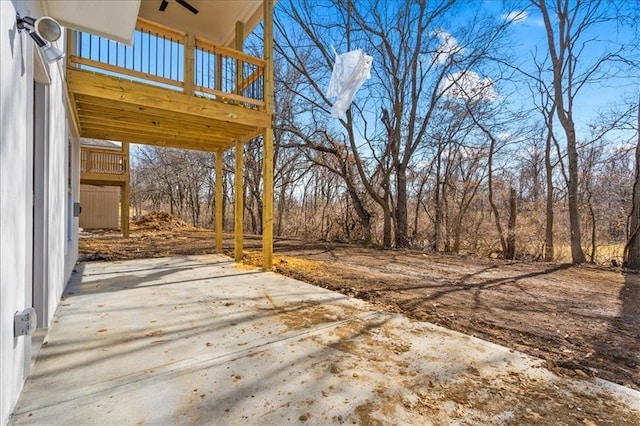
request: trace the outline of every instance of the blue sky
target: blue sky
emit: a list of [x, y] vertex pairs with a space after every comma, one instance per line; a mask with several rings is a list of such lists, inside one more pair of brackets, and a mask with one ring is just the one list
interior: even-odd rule
[[[513, 64], [528, 72], [534, 72], [533, 55], [537, 50], [539, 58], [547, 52], [547, 41], [542, 16], [526, 1], [511, 1], [486, 0], [482, 1], [458, 1], [451, 16], [443, 26], [432, 30], [443, 30], [456, 37], [459, 31], [466, 31], [462, 23], [477, 15], [488, 16], [499, 22], [517, 16], [510, 25], [507, 53], [512, 55]], [[588, 124], [597, 120], [599, 113], [637, 99], [640, 88], [640, 73], [637, 68], [634, 70], [628, 69], [616, 77], [609, 78], [605, 81], [583, 87], [576, 98], [574, 109], [574, 118], [579, 139], [587, 139], [591, 136]], [[612, 21], [599, 24], [583, 36], [585, 40], [590, 39], [580, 57], [580, 64], [591, 64], [603, 54], [613, 51], [621, 44], [628, 45], [637, 40], [637, 27], [622, 26], [620, 22]], [[513, 108], [528, 108], [532, 106], [530, 90], [522, 80], [517, 82], [497, 81], [495, 88], [500, 96], [507, 96]], [[329, 24], [337, 18], [328, 1], [317, 0], [311, 13], [313, 17], [321, 23]], [[340, 29], [326, 30], [326, 46], [335, 45], [340, 54], [345, 51], [344, 38]], [[480, 81], [499, 79], [497, 70], [489, 65], [472, 70]], [[406, 7], [407, 2], [398, 0], [387, 0], [378, 6], [387, 8]], [[633, 138], [632, 132], [610, 134], [610, 138], [617, 138], [617, 144]], [[367, 82], [355, 96], [356, 102], [368, 97]], [[277, 4], [276, 10], [289, 7], [287, 1], [282, 1]], [[356, 4], [369, 6], [367, 0], [355, 1]], [[627, 3], [621, 1], [609, 4], [624, 7]], [[632, 59], [638, 59], [638, 52], [634, 51]], [[356, 40], [352, 48], [361, 47]], [[638, 5], [634, 2], [629, 2], [630, 7]], [[374, 58], [373, 68], [375, 73], [376, 63]]]
[[[604, 112], [630, 101], [637, 101], [640, 88], [640, 68], [618, 70], [619, 75], [609, 77], [604, 81], [585, 86], [577, 95], [574, 110], [574, 117], [578, 137], [588, 138], [588, 124], [597, 119], [599, 112]], [[512, 8], [505, 8], [505, 2], [486, 0], [481, 3], [483, 9], [500, 17], [512, 21], [511, 36], [514, 51], [522, 67], [530, 71], [535, 70], [532, 58], [536, 53], [540, 59], [547, 53], [547, 38], [541, 13], [532, 7], [518, 8], [519, 5], [527, 6], [527, 2], [511, 3]], [[626, 50], [622, 53], [633, 60], [638, 61], [639, 53], [631, 44], [637, 43], [638, 27], [634, 26], [630, 22], [610, 21], [597, 24], [581, 38], [587, 42], [578, 62], [588, 67], [604, 54], [615, 51], [624, 44]], [[619, 138], [621, 142], [633, 136], [633, 132], [617, 132], [610, 137]], [[609, 5], [624, 6], [623, 1]], [[527, 91], [520, 91], [523, 97], [529, 96]], [[474, 8], [473, 3], [468, 4]], [[633, 7], [633, 2], [628, 3]]]
[[[541, 57], [547, 50], [546, 35], [541, 15], [532, 8], [528, 2], [506, 2], [495, 0], [483, 1], [461, 1], [457, 3], [454, 11], [455, 15], [450, 20], [450, 29], [446, 26], [433, 29], [449, 32], [456, 38], [456, 25], [477, 14], [490, 16], [497, 20], [512, 19], [509, 43], [509, 50], [513, 55], [515, 64], [528, 72], [534, 71], [532, 57], [537, 49]], [[599, 111], [608, 109], [631, 99], [636, 99], [640, 86], [640, 71], [636, 69], [616, 78], [610, 78], [603, 84], [599, 83], [584, 87], [578, 96], [575, 108], [575, 119], [579, 137], [588, 138], [588, 124], [597, 118]], [[629, 45], [638, 38], [637, 27], [622, 26], [613, 21], [600, 24], [590, 33], [585, 35], [591, 40], [580, 59], [586, 63], [590, 63], [606, 52], [616, 48], [621, 44]], [[508, 95], [514, 107], [531, 105], [529, 90], [521, 83], [498, 82], [496, 89], [499, 95]], [[312, 12], [314, 18], [328, 23], [335, 17], [329, 3], [320, 0]], [[333, 31], [326, 41], [327, 45], [335, 45], [338, 50], [344, 49], [341, 31]], [[497, 78], [489, 67], [483, 69], [473, 70], [480, 81]], [[147, 63], [146, 56], [143, 62], [136, 64], [144, 72], [155, 72], [156, 65]], [[406, 3], [400, 0], [388, 0], [381, 4], [385, 7], [403, 7]], [[170, 53], [181, 58], [184, 53], [179, 49], [168, 49], [160, 54]], [[154, 56], [151, 62], [158, 62], [161, 69], [163, 63], [168, 62], [168, 58], [160, 58], [156, 61]], [[173, 77], [182, 80], [182, 67], [178, 67]], [[276, 11], [287, 6], [287, 0], [276, 4]], [[122, 49], [117, 56], [123, 59], [127, 56], [130, 65], [131, 59]], [[367, 96], [366, 82], [364, 88], [355, 96]], [[629, 138], [629, 134], [619, 134], [623, 138]], [[88, 50], [88, 44], [84, 43], [83, 48]], [[373, 68], [377, 68], [374, 60]], [[617, 5], [625, 4], [619, 1]], [[177, 64], [182, 61], [174, 60]], [[91, 50], [96, 49], [94, 44]]]

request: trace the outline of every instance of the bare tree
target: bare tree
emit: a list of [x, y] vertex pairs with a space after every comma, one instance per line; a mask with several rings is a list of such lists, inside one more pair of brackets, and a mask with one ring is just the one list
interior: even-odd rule
[[[394, 246], [403, 247], [409, 244], [409, 210], [408, 173], [419, 151], [425, 149], [435, 113], [442, 103], [446, 89], [470, 75], [467, 71], [486, 58], [501, 38], [506, 24], [476, 19], [461, 28], [459, 40], [442, 28], [450, 25], [446, 18], [455, 6], [454, 0], [440, 0], [436, 2], [416, 1], [406, 4], [376, 0], [361, 2], [342, 0], [321, 3], [306, 1], [283, 3], [281, 11], [299, 29], [300, 37], [284, 22], [277, 22], [280, 30], [277, 47], [286, 62], [303, 76], [304, 83], [289, 86], [307, 105], [298, 107], [301, 114], [294, 115], [289, 129], [307, 127], [302, 133], [311, 134], [330, 129], [331, 138], [321, 144], [308, 144], [311, 149], [333, 149], [329, 143], [341, 142], [353, 162], [356, 182], [353, 186], [363, 188], [382, 213], [383, 227], [382, 244], [386, 247]], [[355, 103], [343, 119], [332, 122], [320, 116], [328, 113], [330, 104], [320, 83], [326, 80], [333, 63], [333, 54], [326, 40], [338, 41], [341, 52], [361, 47], [374, 56], [373, 78], [366, 86], [363, 97]], [[358, 198], [352, 197], [356, 207]]]
[[640, 270], [640, 100], [639, 98], [637, 113], [637, 125], [636, 129], [638, 138], [635, 150], [635, 176], [633, 184], [631, 210], [628, 220], [628, 238], [624, 252], [624, 263], [627, 268], [635, 270]]
[[546, 32], [548, 52], [551, 64], [553, 101], [556, 115], [563, 130], [566, 141], [568, 168], [567, 190], [570, 226], [570, 235], [572, 262], [581, 264], [586, 261], [581, 242], [581, 230], [578, 194], [578, 181], [579, 177], [577, 140], [574, 116], [574, 108], [576, 97], [582, 89], [601, 78], [610, 70], [611, 62], [622, 62], [623, 47], [604, 53], [591, 62], [587, 62], [585, 55], [590, 43], [596, 41], [589, 35], [589, 31], [599, 24], [619, 18], [617, 7], [610, 2], [597, 0], [558, 0], [549, 7], [546, 0], [531, 0], [532, 4], [539, 10], [542, 15]]

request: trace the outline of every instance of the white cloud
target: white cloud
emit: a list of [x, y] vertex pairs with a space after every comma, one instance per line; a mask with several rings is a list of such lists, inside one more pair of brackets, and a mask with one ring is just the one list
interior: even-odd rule
[[450, 34], [443, 30], [438, 30], [431, 33], [439, 38], [440, 44], [437, 49], [435, 53], [433, 53], [433, 61], [438, 64], [443, 65], [452, 56], [459, 53], [462, 53], [464, 50], [458, 43], [456, 39]]
[[512, 133], [510, 132], [501, 132], [497, 134], [499, 140], [503, 141], [507, 141], [512, 138]]
[[541, 18], [531, 18], [533, 19], [529, 19], [527, 22], [534, 26], [539, 27], [544, 27], [545, 25], [544, 20]]
[[501, 17], [503, 20], [516, 24], [522, 23], [528, 19], [529, 17], [527, 12], [525, 11], [513, 11], [506, 14], [502, 14]]
[[495, 91], [493, 80], [487, 77], [482, 78], [476, 73], [472, 71], [462, 71], [448, 75], [441, 84], [440, 89], [449, 98], [464, 100], [475, 100], [494, 101], [499, 99], [499, 94]]

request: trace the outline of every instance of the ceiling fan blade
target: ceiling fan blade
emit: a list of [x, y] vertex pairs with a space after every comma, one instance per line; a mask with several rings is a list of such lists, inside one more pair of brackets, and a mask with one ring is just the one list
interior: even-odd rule
[[169, 4], [167, 0], [162, 0], [159, 9], [159, 11], [165, 11], [168, 5]]
[[177, 4], [178, 3], [190, 11], [194, 14], [198, 14], [198, 9], [197, 9], [191, 5], [185, 0], [176, 0]]

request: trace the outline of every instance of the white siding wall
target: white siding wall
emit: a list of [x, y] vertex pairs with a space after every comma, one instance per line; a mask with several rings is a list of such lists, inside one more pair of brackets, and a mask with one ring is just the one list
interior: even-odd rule
[[[16, 7], [21, 14], [38, 17], [43, 14], [39, 1], [0, 1], [0, 104], [0, 424], [6, 423], [28, 373], [29, 367], [30, 338], [13, 338], [13, 313], [32, 305], [31, 285], [32, 249], [32, 157], [33, 135], [33, 42], [27, 35], [16, 32]], [[49, 87], [49, 105], [44, 108], [49, 117], [48, 145], [49, 149], [47, 174], [44, 178], [48, 187], [48, 238], [43, 239], [48, 243], [47, 288], [49, 312], [47, 320], [53, 315], [77, 257], [77, 219], [73, 220], [69, 229], [67, 218], [67, 127], [64, 103], [64, 86], [61, 81], [63, 68], [54, 63], [49, 67], [52, 83]], [[72, 153], [72, 200], [77, 202], [79, 191], [79, 143], [74, 137]]]
[[23, 338], [13, 339], [13, 315], [15, 311], [24, 307], [26, 303], [25, 283], [28, 279], [25, 275], [26, 247], [24, 239], [27, 205], [26, 177], [27, 143], [29, 123], [25, 120], [28, 116], [27, 112], [28, 90], [26, 83], [29, 77], [28, 69], [20, 57], [29, 55], [28, 49], [20, 40], [20, 36], [15, 29], [15, 14], [12, 3], [0, 1], [0, 92], [0, 269], [0, 422], [5, 423], [11, 407], [20, 390], [23, 380], [23, 364], [27, 349]]

